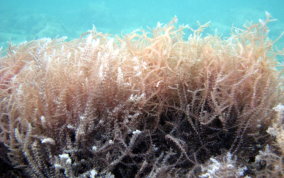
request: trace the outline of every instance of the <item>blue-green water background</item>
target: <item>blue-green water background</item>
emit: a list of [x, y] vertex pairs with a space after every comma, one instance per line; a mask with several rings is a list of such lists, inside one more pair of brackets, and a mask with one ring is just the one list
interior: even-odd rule
[[[27, 41], [45, 37], [50, 37], [52, 38], [66, 36], [70, 39], [77, 38], [83, 33], [95, 26], [98, 31], [114, 34], [124, 34], [138, 28], [154, 27], [158, 22], [167, 23], [176, 15], [179, 20], [179, 24], [188, 24], [194, 27], [197, 26], [197, 20], [201, 23], [212, 22], [210, 29], [205, 33], [213, 33], [217, 32], [225, 37], [230, 34], [232, 26], [241, 27], [244, 23], [257, 22], [259, 18], [265, 19], [265, 11], [268, 11], [275, 18], [279, 20], [270, 24], [271, 32], [269, 37], [276, 39], [284, 30], [284, 0], [187, 0], [145, 0], [141, 1], [129, 0], [0, 0], [0, 46], [6, 47], [9, 41], [15, 44], [23, 41]], [[279, 48], [284, 48], [283, 38], [278, 44]]]

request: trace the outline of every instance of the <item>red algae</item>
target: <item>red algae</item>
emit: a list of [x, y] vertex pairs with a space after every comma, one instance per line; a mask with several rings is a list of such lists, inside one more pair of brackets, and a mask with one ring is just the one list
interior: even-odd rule
[[[209, 24], [201, 25], [197, 30], [186, 26], [176, 27], [176, 19], [165, 25], [159, 25], [150, 32], [137, 31], [122, 37], [112, 37], [92, 30], [78, 39], [67, 42], [62, 39], [42, 39], [11, 47], [5, 56], [0, 58], [0, 141], [7, 150], [1, 160], [8, 159], [7, 164], [16, 168], [9, 173], [19, 176], [56, 177], [87, 177], [92, 175], [114, 177], [174, 177], [247, 176], [283, 176], [283, 165], [276, 165], [278, 161], [272, 161], [270, 167], [259, 167], [260, 161], [268, 158], [267, 148], [275, 157], [282, 158], [284, 153], [280, 151], [283, 140], [280, 135], [269, 135], [268, 130], [282, 133], [283, 129], [275, 126], [280, 116], [272, 109], [279, 103], [283, 103], [282, 78], [277, 70], [276, 53], [273, 49], [273, 42], [267, 37], [268, 29], [266, 25], [272, 20], [268, 14], [266, 19], [234, 33], [227, 40], [215, 35], [202, 36], [202, 32]], [[189, 37], [185, 36], [185, 30], [193, 31]]]

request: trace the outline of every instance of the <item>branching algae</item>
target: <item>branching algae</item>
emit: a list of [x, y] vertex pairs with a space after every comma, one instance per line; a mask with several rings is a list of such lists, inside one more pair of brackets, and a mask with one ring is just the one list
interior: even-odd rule
[[[268, 31], [267, 23], [272, 20], [268, 13], [266, 19], [233, 32], [229, 38], [223, 39], [216, 35], [202, 35], [202, 31], [207, 25], [201, 25], [198, 29], [182, 26], [177, 27], [175, 19], [167, 25], [159, 25], [151, 31], [136, 31], [121, 37], [113, 37], [91, 30], [78, 39], [68, 42], [63, 39], [42, 39], [28, 42], [7, 48], [7, 54], [0, 59], [0, 108], [1, 176], [12, 177], [133, 177], [246, 177], [282, 177], [284, 172], [283, 153], [284, 106], [278, 103], [283, 103], [283, 84], [280, 71], [275, 69], [278, 64], [276, 58], [280, 53], [273, 49], [274, 42], [267, 37]], [[191, 31], [190, 36], [184, 36], [187, 30]]]

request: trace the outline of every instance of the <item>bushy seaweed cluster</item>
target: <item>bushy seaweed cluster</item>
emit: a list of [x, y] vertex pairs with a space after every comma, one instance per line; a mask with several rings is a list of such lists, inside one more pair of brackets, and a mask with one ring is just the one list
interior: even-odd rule
[[[175, 27], [175, 19], [167, 25], [159, 24], [152, 32], [136, 31], [123, 37], [112, 37], [92, 30], [79, 39], [67, 42], [62, 39], [43, 39], [29, 42], [16, 46], [11, 46], [0, 61], [0, 135], [1, 149], [5, 153], [0, 155], [1, 162], [7, 169], [0, 174], [4, 176], [15, 175], [25, 177], [201, 177], [235, 177], [265, 175], [283, 176], [283, 157], [278, 144], [283, 144], [283, 135], [271, 135], [267, 133], [283, 133], [283, 127], [273, 126], [273, 119], [282, 118], [273, 109], [278, 103], [283, 102], [282, 84], [279, 72], [275, 70], [277, 52], [273, 51], [273, 42], [267, 38], [268, 30], [266, 24], [272, 20], [267, 13], [267, 19], [260, 22], [235, 31], [227, 40], [215, 35], [202, 36], [202, 32], [208, 25], [201, 25], [197, 30], [186, 26]], [[268, 156], [268, 144], [273, 148], [271, 152], [279, 161], [268, 161], [274, 156]], [[187, 30], [192, 31], [188, 37], [184, 35]], [[267, 167], [263, 163], [272, 165]]]

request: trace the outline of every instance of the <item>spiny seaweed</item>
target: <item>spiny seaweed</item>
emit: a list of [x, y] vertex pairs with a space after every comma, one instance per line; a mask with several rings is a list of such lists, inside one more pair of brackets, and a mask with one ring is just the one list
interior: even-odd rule
[[[279, 103], [283, 102], [282, 79], [279, 71], [275, 70], [277, 66], [276, 56], [280, 54], [273, 50], [273, 41], [268, 38], [267, 22], [273, 21], [268, 13], [266, 19], [236, 31], [227, 39], [222, 39], [216, 35], [208, 35], [203, 37], [202, 32], [209, 24], [201, 25], [197, 30], [187, 26], [176, 26], [176, 19], [165, 25], [159, 24], [151, 32], [137, 31], [121, 37], [113, 37], [91, 30], [78, 39], [67, 42], [62, 39], [41, 39], [10, 47], [5, 56], [1, 57], [0, 64], [0, 140], [5, 146], [5, 153], [1, 160], [9, 158], [9, 165], [23, 171], [22, 175], [30, 177], [193, 177], [208, 177], [221, 174], [225, 176], [262, 175], [269, 175], [271, 171], [264, 172], [256, 168], [258, 159], [266, 159], [264, 149], [268, 145], [273, 145], [277, 151], [283, 140], [281, 136], [276, 136], [279, 145], [275, 144], [275, 137], [266, 132], [277, 117], [273, 108]], [[283, 152], [274, 151], [275, 157], [283, 158]], [[273, 175], [283, 176], [283, 165], [278, 173]], [[185, 36], [186, 29], [192, 32], [189, 36]], [[276, 128], [277, 132], [282, 133], [283, 128]], [[279, 164], [273, 161], [268, 164]], [[221, 170], [220, 165], [226, 165]], [[210, 169], [207, 173], [204, 168]]]

